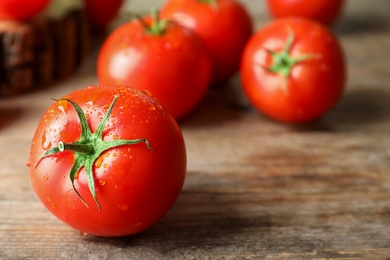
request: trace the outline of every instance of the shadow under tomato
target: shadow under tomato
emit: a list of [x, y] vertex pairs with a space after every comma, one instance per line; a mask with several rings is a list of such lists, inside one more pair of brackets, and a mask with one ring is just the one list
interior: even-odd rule
[[270, 119], [268, 119], [274, 123], [283, 125], [293, 132], [334, 132], [347, 129], [360, 129], [356, 127], [366, 126], [379, 121], [389, 118], [390, 105], [390, 92], [386, 91], [383, 89], [377, 89], [366, 87], [356, 87], [346, 92], [336, 107], [331, 111], [325, 115], [323, 117], [313, 121], [301, 124], [291, 124], [279, 122]]
[[389, 18], [379, 15], [378, 16], [359, 14], [355, 14], [353, 15], [349, 15], [342, 19], [332, 26], [331, 30], [335, 33], [339, 35], [351, 35], [364, 33], [387, 32], [389, 31], [389, 22], [390, 24]]
[[148, 251], [153, 251], [154, 256], [166, 256], [177, 250], [181, 250], [190, 251], [194, 249], [202, 251], [215, 247], [216, 248], [223, 245], [224, 249], [230, 246], [237, 246], [237, 242], [241, 243], [240, 237], [248, 233], [249, 229], [263, 232], [257, 235], [265, 237], [272, 225], [271, 218], [267, 216], [246, 217], [241, 215], [239, 211], [231, 206], [234, 203], [226, 203], [226, 198], [227, 194], [208, 192], [204, 192], [184, 191], [176, 204], [167, 215], [154, 226], [147, 230], [138, 234], [132, 236], [115, 238], [104, 238], [88, 236], [84, 237], [90, 242], [108, 244], [117, 248], [127, 249], [133, 253], [134, 248], [141, 247], [143, 252]]
[[210, 88], [201, 102], [191, 114], [179, 121], [180, 126], [183, 128], [194, 128], [215, 125], [239, 119], [242, 115], [244, 113], [252, 107], [249, 104], [245, 99], [239, 85], [233, 83], [222, 87], [216, 88]]
[[325, 118], [327, 122], [331, 122], [335, 125], [340, 125], [350, 127], [354, 127], [365, 126], [389, 118], [390, 104], [390, 92], [383, 89], [364, 87], [366, 88], [357, 88], [351, 89], [346, 93], [338, 106]]

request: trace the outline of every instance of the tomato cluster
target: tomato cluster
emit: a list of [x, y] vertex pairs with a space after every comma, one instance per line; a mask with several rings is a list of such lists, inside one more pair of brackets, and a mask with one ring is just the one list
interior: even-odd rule
[[122, 25], [111, 33], [104, 43], [99, 54], [97, 69], [98, 80], [103, 84], [123, 84], [141, 89], [146, 88], [158, 99], [162, 102], [176, 119], [182, 118], [189, 114], [198, 104], [211, 84], [222, 84], [230, 79], [238, 70], [241, 57], [244, 48], [252, 33], [252, 21], [244, 6], [235, 0], [210, 0], [206, 1], [192, 0], [185, 1], [179, 0], [168, 0], [159, 13], [155, 11], [151, 16], [139, 17]]
[[137, 233], [153, 225], [172, 207], [182, 188], [186, 171], [186, 153], [184, 140], [176, 120], [186, 116], [196, 107], [211, 84], [225, 84], [236, 72], [240, 76], [243, 90], [255, 108], [270, 117], [283, 122], [302, 123], [317, 119], [334, 107], [342, 94], [346, 78], [344, 56], [338, 40], [325, 25], [310, 19], [296, 16], [276, 19], [253, 34], [252, 19], [244, 7], [236, 0], [169, 0], [159, 13], [154, 11], [151, 16], [139, 17], [120, 26], [110, 34], [101, 47], [97, 63], [97, 75], [101, 85], [88, 87], [74, 92], [58, 100], [46, 111], [39, 124], [32, 143], [28, 164], [33, 188], [43, 203], [54, 215], [77, 230], [100, 236], [121, 236]]

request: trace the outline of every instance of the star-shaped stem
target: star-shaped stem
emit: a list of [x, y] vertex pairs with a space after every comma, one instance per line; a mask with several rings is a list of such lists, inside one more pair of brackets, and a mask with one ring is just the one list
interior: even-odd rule
[[89, 126], [85, 115], [81, 108], [72, 100], [65, 98], [56, 101], [64, 100], [72, 104], [75, 109], [80, 121], [81, 129], [81, 135], [77, 141], [70, 143], [59, 142], [57, 147], [52, 147], [37, 159], [35, 166], [36, 168], [41, 160], [49, 156], [68, 150], [73, 152], [74, 156], [74, 163], [70, 172], [70, 179], [74, 190], [83, 203], [88, 207], [88, 206], [75, 187], [74, 184], [75, 177], [82, 167], [85, 167], [88, 186], [91, 194], [100, 211], [101, 206], [96, 197], [95, 186], [93, 172], [93, 167], [94, 163], [104, 151], [113, 148], [126, 145], [131, 145], [144, 142], [149, 150], [152, 151], [150, 143], [144, 138], [129, 140], [123, 140], [103, 141], [103, 131], [110, 116], [115, 103], [119, 96], [120, 95], [116, 95], [105, 116], [99, 125], [95, 133], [92, 132]]
[[284, 79], [284, 84], [283, 86], [286, 92], [287, 92], [286, 86], [287, 80], [290, 75], [293, 68], [296, 64], [306, 60], [317, 58], [319, 54], [303, 54], [294, 58], [290, 54], [291, 48], [294, 41], [295, 36], [292, 29], [286, 41], [284, 48], [281, 52], [277, 52], [267, 49], [266, 50], [272, 57], [272, 63], [270, 67], [266, 68], [267, 71], [281, 75]]

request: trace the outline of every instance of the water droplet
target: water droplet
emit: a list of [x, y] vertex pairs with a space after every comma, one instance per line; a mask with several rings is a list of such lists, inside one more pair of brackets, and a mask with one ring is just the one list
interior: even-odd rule
[[67, 103], [62, 103], [64, 104], [60, 104], [58, 107], [58, 108], [63, 114], [67, 114], [68, 108], [68, 107]]
[[117, 206], [120, 210], [124, 211], [128, 210], [128, 205], [123, 203], [118, 204]]
[[30, 165], [32, 164], [30, 159], [27, 159], [25, 163], [26, 166], [28, 167], [32, 166]]
[[142, 92], [142, 93], [150, 97], [151, 96], [151, 92], [148, 90], [144, 89], [140, 91]]
[[41, 139], [42, 144], [42, 148], [45, 150], [46, 150], [50, 149], [52, 145], [50, 140], [47, 138], [46, 133], [47, 135], [46, 130], [42, 136], [42, 141]]
[[101, 167], [103, 159], [104, 158], [100, 157], [95, 161], [95, 166], [97, 169]]

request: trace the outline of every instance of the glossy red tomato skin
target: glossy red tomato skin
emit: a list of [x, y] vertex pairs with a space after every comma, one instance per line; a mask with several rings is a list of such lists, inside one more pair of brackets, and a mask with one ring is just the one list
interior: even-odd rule
[[[121, 26], [111, 33], [104, 43], [99, 52], [97, 68], [98, 80], [103, 84], [123, 84], [134, 88], [147, 89], [164, 105], [177, 120], [186, 116], [195, 109], [202, 99], [206, 92], [210, 82], [211, 72], [211, 65], [210, 60], [200, 40], [188, 29], [170, 22], [162, 35], [151, 35], [145, 32], [143, 25], [136, 19]], [[150, 24], [150, 19], [145, 17], [145, 22]]]
[[[274, 21], [258, 31], [250, 40], [244, 52], [240, 71], [243, 90], [250, 101], [259, 111], [272, 118], [286, 123], [302, 123], [312, 121], [319, 118], [332, 109], [338, 102], [343, 94], [346, 78], [346, 65], [342, 48], [336, 37], [322, 24], [304, 18], [290, 17]], [[271, 67], [272, 59], [268, 51], [282, 51], [285, 46], [287, 38], [293, 32], [295, 36], [290, 52], [291, 57], [296, 57], [306, 54], [313, 55], [308, 59], [297, 63], [292, 69], [288, 79], [281, 75], [271, 72], [267, 68]]]
[[280, 18], [290, 16], [299, 16], [311, 19], [318, 21], [327, 25], [331, 24], [341, 15], [345, 0], [317, 0], [313, 1], [301, 0], [266, 0], [267, 6], [270, 13], [274, 18]]
[[110, 23], [116, 18], [120, 9], [123, 4], [124, 0], [84, 0], [85, 4], [85, 10], [87, 19], [93, 31], [101, 31], [105, 30]]
[[238, 70], [241, 57], [243, 50], [253, 31], [252, 20], [244, 5], [235, 0], [218, 0], [216, 4], [202, 3], [197, 0], [168, 0], [161, 10], [162, 17], [174, 20], [192, 30], [200, 37], [207, 49], [212, 61], [212, 83], [215, 85], [221, 85], [226, 83]]
[[46, 7], [50, 0], [28, 0], [30, 1], [22, 0], [0, 0], [0, 20], [10, 20], [23, 21], [28, 20], [36, 15]]
[[67, 151], [43, 159], [35, 168], [36, 159], [50, 147], [57, 146], [59, 141], [68, 142], [76, 141], [81, 132], [78, 118], [72, 106], [64, 101], [54, 103], [44, 114], [37, 128], [32, 142], [29, 161], [30, 179], [35, 192], [46, 208], [58, 218], [80, 232], [101, 236], [121, 236], [130, 235], [146, 229], [158, 221], [172, 206], [179, 195], [184, 181], [186, 169], [186, 151], [181, 131], [173, 117], [155, 99], [140, 91], [122, 87], [110, 86], [91, 87], [71, 93], [65, 96], [80, 105], [86, 115], [89, 125], [94, 132], [116, 94], [120, 94], [103, 134], [103, 140], [129, 139], [146, 138], [154, 151], [149, 151], [144, 143], [123, 146], [111, 149], [105, 152], [97, 159], [93, 168], [97, 198], [102, 206], [100, 212], [88, 188], [84, 169], [83, 167], [75, 181], [75, 186], [90, 208], [85, 206], [72, 189], [69, 173], [74, 161], [73, 152]]

